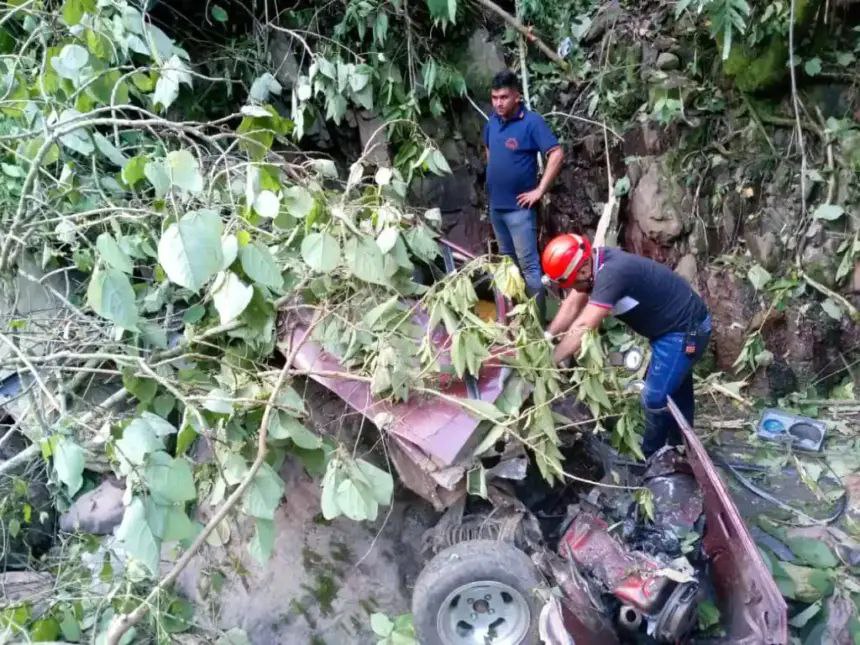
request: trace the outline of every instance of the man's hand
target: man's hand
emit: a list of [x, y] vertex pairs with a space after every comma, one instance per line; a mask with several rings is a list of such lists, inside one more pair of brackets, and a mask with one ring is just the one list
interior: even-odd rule
[[539, 188], [517, 195], [517, 203], [522, 208], [532, 208], [534, 204], [538, 203], [543, 196], [543, 191]]

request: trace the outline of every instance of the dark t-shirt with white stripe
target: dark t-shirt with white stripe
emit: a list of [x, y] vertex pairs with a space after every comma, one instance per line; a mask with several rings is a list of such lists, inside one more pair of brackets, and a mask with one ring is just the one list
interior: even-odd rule
[[637, 333], [651, 340], [670, 332], [687, 332], [703, 320], [709, 314], [706, 305], [685, 279], [658, 262], [614, 248], [601, 247], [594, 250], [594, 283], [589, 303], [612, 310], [612, 314], [632, 328]]

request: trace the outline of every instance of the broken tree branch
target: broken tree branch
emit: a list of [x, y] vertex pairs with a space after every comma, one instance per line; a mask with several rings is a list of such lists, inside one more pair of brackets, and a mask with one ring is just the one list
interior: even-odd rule
[[216, 527], [223, 521], [248, 488], [264, 462], [267, 452], [268, 429], [277, 396], [286, 380], [296, 355], [317, 324], [324, 318], [320, 317], [310, 325], [296, 344], [292, 348], [266, 403], [260, 427], [256, 457], [245, 476], [236, 489], [212, 517], [191, 545], [169, 571], [152, 589], [143, 602], [130, 613], [117, 616], [112, 622], [107, 632], [106, 641], [107, 645], [118, 645], [121, 639], [130, 628], [141, 621], [160, 592], [172, 585]]
[[515, 17], [491, 0], [477, 0], [481, 5], [500, 16], [512, 27], [525, 37], [529, 41], [535, 43], [540, 50], [549, 58], [563, 69], [567, 70], [568, 64], [561, 57], [540, 38], [534, 34], [531, 28], [527, 27]]

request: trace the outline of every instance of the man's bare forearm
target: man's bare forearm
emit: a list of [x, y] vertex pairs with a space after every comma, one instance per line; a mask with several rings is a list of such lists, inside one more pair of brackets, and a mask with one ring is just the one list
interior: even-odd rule
[[557, 314], [553, 319], [547, 331], [554, 336], [561, 334], [567, 330], [580, 313], [588, 300], [587, 294], [574, 291], [565, 298]]
[[550, 152], [547, 159], [547, 165], [540, 182], [539, 187], [540, 193], [545, 195], [557, 177], [561, 169], [564, 155], [561, 147], [557, 147]]
[[554, 363], [558, 364], [571, 356], [578, 355], [581, 347], [584, 334], [588, 331], [588, 328], [583, 326], [573, 326], [563, 337], [561, 341], [555, 348], [553, 354]]

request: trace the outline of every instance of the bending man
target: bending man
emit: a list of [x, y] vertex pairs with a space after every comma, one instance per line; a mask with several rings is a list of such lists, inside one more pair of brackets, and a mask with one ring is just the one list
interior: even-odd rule
[[586, 238], [571, 233], [553, 238], [544, 251], [541, 259], [545, 276], [562, 287], [574, 290], [564, 300], [548, 331], [553, 336], [562, 336], [553, 354], [557, 363], [578, 354], [584, 333], [599, 327], [605, 316], [614, 315], [637, 333], [649, 339], [653, 351], [641, 397], [646, 419], [642, 452], [648, 457], [668, 442], [674, 446], [682, 442], [679, 429], [667, 408], [667, 397], [671, 396], [692, 426], [694, 415], [693, 366], [705, 351], [711, 332], [711, 320], [706, 305], [685, 280], [660, 263], [614, 248], [600, 247], [593, 249]]

